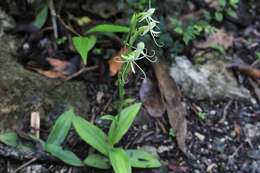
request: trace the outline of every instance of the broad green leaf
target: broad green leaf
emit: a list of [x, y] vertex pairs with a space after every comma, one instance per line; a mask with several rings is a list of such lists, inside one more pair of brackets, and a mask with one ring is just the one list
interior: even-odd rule
[[51, 131], [51, 132], [48, 137], [47, 142], [47, 143], [51, 144], [60, 145], [65, 139], [71, 127], [71, 125], [72, 121], [75, 116], [73, 109], [71, 109], [65, 112], [61, 115], [59, 117], [56, 121]]
[[131, 166], [129, 160], [129, 159], [126, 153], [123, 149], [117, 148], [110, 150], [109, 154], [109, 158], [112, 166], [115, 172], [116, 173], [131, 173]]
[[91, 167], [102, 169], [109, 169], [111, 167], [110, 164], [109, 159], [106, 157], [102, 155], [98, 154], [92, 154], [88, 155], [86, 159], [83, 162], [87, 165]]
[[73, 44], [76, 50], [81, 56], [82, 59], [85, 65], [87, 62], [88, 54], [91, 49], [93, 48], [96, 43], [96, 38], [95, 36], [92, 36], [88, 37], [74, 37], [72, 38]]
[[18, 144], [18, 137], [16, 133], [14, 132], [6, 132], [8, 133], [1, 134], [0, 137], [0, 142], [1, 142], [9, 146], [11, 146], [16, 147]]
[[40, 29], [41, 28], [42, 28], [45, 23], [47, 19], [48, 13], [48, 7], [46, 4], [39, 12], [36, 17], [33, 23], [33, 25]]
[[84, 165], [82, 161], [72, 152], [68, 150], [63, 150], [62, 147], [52, 144], [50, 144], [46, 143], [44, 147], [45, 151], [49, 152], [52, 155], [58, 158], [64, 162], [70, 165], [75, 166], [82, 166]]
[[94, 27], [88, 30], [87, 33], [100, 32], [129, 32], [130, 28], [129, 30], [129, 27], [121, 25], [111, 24], [101, 24], [97, 25]]
[[109, 148], [109, 146], [107, 142], [107, 137], [103, 131], [94, 125], [82, 118], [78, 116], [77, 115], [73, 121], [73, 125], [76, 131], [81, 138], [82, 139], [87, 143], [100, 152], [105, 155], [108, 156]]
[[141, 107], [141, 103], [136, 103], [132, 105], [127, 107], [121, 111], [117, 121], [113, 121], [113, 122], [110, 129], [109, 130], [109, 142], [113, 145], [120, 141], [120, 140], [125, 134], [128, 130], [132, 124], [135, 118]]
[[126, 150], [126, 152], [130, 161], [130, 163], [132, 167], [143, 168], [156, 168], [161, 166], [161, 164], [154, 156], [147, 152], [142, 150], [135, 150], [129, 149], [131, 150]]

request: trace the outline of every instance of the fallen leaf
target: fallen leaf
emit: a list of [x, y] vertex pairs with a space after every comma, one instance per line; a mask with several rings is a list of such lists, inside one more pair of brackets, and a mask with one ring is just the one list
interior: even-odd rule
[[235, 40], [232, 34], [228, 33], [223, 29], [218, 29], [218, 30], [210, 35], [209, 36], [206, 40], [207, 41], [202, 42], [198, 42], [196, 45], [197, 48], [209, 48], [213, 45], [220, 45], [227, 49], [230, 47], [232, 47], [234, 40]]
[[49, 78], [55, 79], [59, 78], [64, 80], [68, 77], [63, 74], [63, 73], [50, 70], [40, 70], [42, 69], [30, 68], [45, 76]]
[[126, 48], [122, 48], [119, 52], [108, 61], [109, 65], [110, 76], [115, 76], [120, 70], [123, 64], [122, 60], [121, 55], [126, 53], [129, 50]]
[[53, 71], [62, 72], [66, 67], [67, 66], [69, 65], [69, 62], [67, 61], [54, 58], [48, 58], [46, 59], [53, 68]]
[[49, 78], [59, 78], [65, 80], [66, 80], [68, 76], [70, 76], [74, 74], [79, 70], [80, 66], [80, 58], [77, 56], [74, 57], [69, 60], [69, 61], [57, 59], [55, 58], [46, 58], [46, 61], [50, 64], [51, 68], [52, 69], [46, 70], [44, 70], [39, 67], [36, 66], [38, 65], [27, 64], [27, 68], [35, 71]]
[[182, 152], [188, 156], [186, 142], [185, 144], [187, 133], [187, 121], [185, 117], [186, 115], [186, 111], [182, 103], [181, 99], [182, 99], [180, 90], [174, 80], [170, 77], [167, 65], [165, 61], [161, 60], [160, 61], [160, 62], [153, 65], [155, 72], [156, 77], [158, 81], [159, 85], [160, 92], [164, 100], [169, 120], [171, 127], [175, 130], [178, 146], [182, 151]]
[[152, 81], [147, 78], [143, 80], [139, 93], [140, 97], [140, 98], [142, 102], [149, 114], [153, 117], [162, 117], [163, 113], [165, 112], [165, 108], [162, 98], [158, 89]]
[[260, 70], [253, 67], [249, 65], [241, 64], [232, 64], [227, 67], [228, 69], [238, 71], [242, 73], [255, 80], [259, 80], [260, 78]]

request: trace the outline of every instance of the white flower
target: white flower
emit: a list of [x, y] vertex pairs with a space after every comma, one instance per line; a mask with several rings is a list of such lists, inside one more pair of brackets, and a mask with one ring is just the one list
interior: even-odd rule
[[157, 58], [151, 59], [155, 54], [155, 52], [153, 52], [153, 55], [148, 55], [147, 53], [147, 49], [146, 51], [145, 46], [144, 42], [139, 42], [136, 49], [126, 54], [121, 56], [123, 60], [119, 62], [123, 62], [126, 63], [126, 67], [125, 67], [123, 72], [123, 76], [125, 76], [126, 71], [130, 64], [131, 71], [134, 73], [136, 73], [135, 66], [141, 71], [145, 78], [146, 78], [146, 75], [142, 68], [134, 61], [136, 61], [144, 58], [151, 62], [156, 62], [157, 60]]
[[147, 23], [153, 22], [156, 23], [161, 23], [158, 21], [153, 19], [152, 16], [154, 14], [155, 10], [155, 8], [151, 8], [149, 9], [145, 12], [140, 13], [142, 17], [140, 17], [142, 18], [138, 21], [141, 22], [145, 20], [147, 21]]
[[155, 10], [155, 8], [151, 8], [149, 9], [145, 12], [140, 13], [141, 17], [139, 21], [140, 22], [144, 21], [144, 19], [147, 23], [147, 25], [145, 26], [140, 27], [139, 29], [141, 33], [141, 36], [143, 36], [149, 32], [150, 32], [151, 35], [154, 41], [157, 46], [162, 47], [163, 45], [158, 44], [156, 40], [156, 37], [159, 37], [160, 32], [155, 30], [155, 28], [159, 29], [160, 28], [156, 25], [161, 22], [158, 21], [153, 19], [152, 16], [154, 14]]
[[157, 27], [155, 22], [151, 22], [149, 23], [148, 24], [148, 25], [140, 27], [139, 29], [141, 33], [141, 36], [143, 36], [149, 32], [150, 32], [151, 35], [154, 41], [157, 46], [161, 47], [163, 45], [159, 45], [156, 40], [156, 37], [159, 37], [160, 31], [155, 31], [155, 28], [158, 28], [158, 25]]

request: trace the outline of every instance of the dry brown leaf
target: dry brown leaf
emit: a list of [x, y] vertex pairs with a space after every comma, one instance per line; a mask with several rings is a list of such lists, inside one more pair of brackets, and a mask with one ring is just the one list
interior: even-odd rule
[[127, 53], [128, 49], [126, 48], [122, 48], [119, 52], [108, 61], [109, 65], [110, 76], [115, 76], [120, 70], [123, 64], [122, 60], [121, 55]]
[[164, 114], [165, 110], [165, 106], [162, 99], [161, 95], [157, 86], [155, 86], [155, 84], [147, 78], [143, 80], [143, 81], [139, 92], [140, 98], [146, 109], [151, 116], [156, 118], [160, 117]]
[[232, 46], [235, 39], [234, 40], [233, 34], [228, 33], [222, 28], [223, 29], [218, 29], [216, 32], [211, 34], [206, 40], [207, 41], [202, 42], [198, 42], [196, 45], [197, 48], [208, 48], [212, 46], [213, 45], [220, 45], [227, 49]]
[[53, 68], [53, 71], [62, 72], [68, 65], [69, 67], [70, 62], [63, 60], [52, 58], [46, 58], [46, 59], [50, 64]]
[[43, 70], [34, 68], [34, 70], [43, 75], [49, 78], [50, 78], [54, 79], [59, 78], [64, 80], [68, 77], [65, 75], [61, 72], [54, 71], [50, 70]]
[[255, 80], [259, 80], [260, 78], [260, 70], [252, 67], [253, 66], [238, 64], [232, 64], [228, 66], [228, 70], [229, 69], [233, 70], [238, 71], [246, 75]]
[[178, 145], [184, 154], [188, 155], [186, 143], [185, 144], [187, 133], [187, 121], [185, 117], [186, 115], [186, 111], [182, 103], [181, 98], [181, 94], [179, 89], [177, 85], [174, 80], [170, 77], [167, 64], [162, 59], [159, 63], [155, 63], [153, 67], [154, 67], [155, 73], [159, 84], [159, 88], [165, 104], [170, 124], [175, 131]]

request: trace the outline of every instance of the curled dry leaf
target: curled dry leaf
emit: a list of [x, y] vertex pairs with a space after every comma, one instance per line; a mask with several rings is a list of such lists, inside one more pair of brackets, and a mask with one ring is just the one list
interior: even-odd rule
[[162, 117], [163, 113], [165, 112], [165, 108], [162, 98], [158, 89], [152, 81], [147, 78], [143, 80], [139, 93], [141, 100], [149, 114], [150, 115], [153, 117]]
[[222, 46], [226, 49], [229, 49], [227, 48], [232, 47], [234, 40], [235, 40], [232, 34], [228, 33], [222, 28], [223, 29], [219, 29], [215, 32], [210, 35], [209, 36], [206, 40], [207, 41], [202, 42], [198, 42], [196, 46], [198, 48], [208, 48], [212, 46], [213, 45], [218, 45]]
[[165, 61], [161, 60], [159, 63], [155, 63], [153, 67], [154, 67], [155, 72], [157, 80], [158, 80], [160, 92], [164, 100], [170, 124], [175, 131], [177, 140], [178, 146], [182, 151], [182, 152], [188, 156], [187, 147], [185, 141], [186, 141], [187, 131], [187, 121], [185, 117], [186, 115], [186, 111], [183, 104], [182, 104], [180, 91], [177, 85], [174, 80], [170, 77], [167, 65]]
[[110, 59], [108, 63], [109, 63], [109, 66], [110, 76], [115, 76], [120, 70], [123, 64], [122, 60], [121, 55], [127, 53], [128, 49], [126, 48], [121, 48], [121, 50], [114, 56]]
[[259, 80], [260, 78], [260, 70], [248, 65], [242, 64], [232, 64], [230, 65], [226, 68], [233, 70], [238, 71], [246, 75], [255, 80]]
[[62, 60], [54, 58], [46, 58], [46, 60], [50, 65], [52, 68], [49, 70], [44, 70], [40, 68], [31, 66], [29, 65], [27, 68], [34, 70], [43, 75], [49, 78], [59, 78], [64, 80], [68, 78], [67, 77], [75, 73], [79, 70], [80, 66], [80, 58], [76, 56], [77, 57], [73, 57], [70, 61]]

